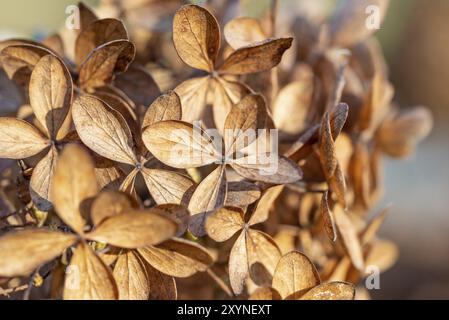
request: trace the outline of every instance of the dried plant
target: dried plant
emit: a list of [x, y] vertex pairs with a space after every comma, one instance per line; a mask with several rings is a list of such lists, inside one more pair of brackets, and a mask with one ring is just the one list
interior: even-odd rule
[[237, 49], [228, 56], [221, 65], [216, 66], [216, 62], [220, 47], [220, 30], [217, 20], [206, 9], [192, 5], [188, 5], [179, 10], [174, 17], [173, 28], [173, 41], [177, 52], [182, 60], [188, 65], [194, 68], [208, 72], [209, 76], [191, 79], [184, 82], [175, 89], [181, 98], [184, 110], [183, 119], [188, 122], [203, 119], [208, 98], [212, 101], [214, 120], [216, 126], [219, 130], [223, 127], [227, 114], [232, 110], [232, 105], [238, 102], [251, 91], [241, 82], [231, 80], [230, 76], [252, 74], [268, 70], [276, 66], [281, 60], [283, 54], [292, 44], [292, 38], [286, 38], [272, 39]]
[[[0, 295], [17, 297], [24, 290], [23, 298], [114, 299], [234, 298], [271, 300], [290, 299], [353, 299], [367, 293], [360, 285], [371, 265], [384, 272], [395, 263], [399, 251], [395, 244], [376, 236], [388, 212], [387, 208], [368, 222], [366, 218], [382, 195], [382, 158], [386, 155], [396, 158], [408, 157], [432, 129], [432, 117], [425, 107], [401, 110], [392, 103], [394, 89], [388, 81], [388, 70], [372, 30], [365, 26], [365, 7], [370, 4], [379, 5], [382, 19], [389, 5], [387, 0], [359, 1], [347, 0], [331, 17], [294, 15], [294, 19], [278, 19], [283, 13], [275, 0], [259, 18], [238, 17], [225, 23], [225, 17], [236, 16], [232, 6], [209, 0], [207, 8], [191, 4], [183, 6], [177, 1], [103, 1], [97, 13], [109, 16], [100, 20], [94, 11], [79, 3], [80, 30], [64, 30], [39, 42], [17, 38], [0, 42], [0, 106], [7, 108], [0, 118], [0, 158], [16, 160], [2, 163], [0, 190]], [[220, 24], [229, 46], [222, 47]], [[282, 28], [288, 37], [276, 37]]]
[[[216, 143], [203, 131], [186, 122], [174, 121], [162, 121], [148, 127], [143, 133], [142, 138], [151, 153], [161, 161], [174, 168], [193, 168], [207, 165], [215, 162], [222, 163], [199, 184], [190, 199], [188, 208], [192, 216], [189, 230], [196, 236], [205, 236], [204, 224], [207, 214], [225, 205], [227, 192], [226, 164], [230, 164], [235, 171], [244, 178], [274, 184], [295, 182], [299, 180], [302, 174], [300, 168], [294, 163], [283, 157], [268, 155], [270, 161], [277, 163], [277, 170], [274, 174], [264, 175], [264, 168], [269, 167], [271, 163], [262, 163], [256, 152], [269, 152], [269, 150], [260, 150], [252, 147], [247, 154], [242, 151], [245, 147], [250, 147], [257, 138], [256, 132], [265, 127], [266, 119], [266, 107], [262, 96], [248, 95], [239, 102], [235, 104], [226, 119], [223, 132], [227, 132], [222, 143], [218, 143], [220, 148], [216, 147]], [[247, 205], [245, 190], [241, 190], [237, 205]], [[243, 153], [238, 157], [233, 157], [234, 153]], [[247, 161], [250, 157], [255, 157], [256, 161]], [[249, 136], [245, 133], [250, 131], [255, 133]], [[176, 152], [180, 152], [180, 156], [176, 156]], [[199, 142], [196, 136], [200, 137]]]

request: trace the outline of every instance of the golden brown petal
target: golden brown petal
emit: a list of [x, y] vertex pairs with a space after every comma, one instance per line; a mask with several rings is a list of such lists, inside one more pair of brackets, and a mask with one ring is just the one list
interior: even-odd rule
[[82, 89], [89, 90], [105, 86], [112, 81], [116, 73], [125, 72], [130, 64], [133, 60], [135, 55], [135, 48], [133, 44], [127, 40], [115, 40], [96, 48], [89, 56], [85, 62], [81, 65], [79, 75], [79, 82]]
[[334, 214], [335, 222], [339, 232], [340, 237], [354, 266], [359, 270], [363, 270], [364, 266], [364, 261], [363, 256], [362, 249], [355, 226], [353, 224], [347, 214], [341, 207], [337, 205], [334, 209]]
[[323, 195], [321, 201], [320, 209], [324, 224], [324, 227], [327, 235], [330, 240], [335, 242], [337, 238], [337, 232], [335, 223], [333, 215], [329, 207], [328, 198], [328, 191], [326, 191]]
[[144, 117], [142, 125], [142, 129], [145, 130], [145, 128], [151, 125], [161, 121], [174, 120], [182, 121], [182, 114], [181, 99], [175, 91], [170, 91], [158, 97], [151, 105], [148, 109]]
[[215, 62], [220, 46], [220, 30], [216, 19], [207, 9], [194, 5], [187, 5], [179, 9], [174, 18], [173, 25], [173, 39], [176, 50], [183, 61], [190, 66], [197, 69], [201, 69], [207, 71], [213, 71]]
[[184, 175], [179, 173], [167, 170], [143, 168], [142, 172], [146, 185], [151, 195], [157, 204], [179, 204], [184, 203], [187, 192], [194, 186], [194, 182], [191, 179]]
[[94, 49], [106, 43], [116, 40], [128, 40], [128, 35], [124, 25], [120, 20], [109, 18], [107, 19], [98, 20], [91, 23], [81, 31], [76, 40], [75, 47], [75, 62], [80, 67]]
[[64, 300], [114, 300], [118, 299], [118, 291], [116, 283], [110, 270], [96, 254], [89, 245], [82, 242], [76, 248], [71, 259], [70, 264], [67, 268], [63, 295]]
[[90, 239], [96, 241], [110, 244], [118, 247], [131, 249], [143, 247], [149, 245], [157, 244], [170, 238], [176, 234], [178, 226], [174, 220], [166, 216], [160, 210], [152, 208], [143, 210], [128, 210], [124, 213], [110, 217], [104, 221], [91, 232], [85, 235]]
[[104, 191], [99, 194], [95, 199], [92, 204], [91, 209], [91, 219], [94, 225], [99, 225], [105, 220], [110, 217], [118, 215], [130, 210], [133, 208], [132, 201], [129, 195], [121, 192], [110, 190], [112, 191]]
[[150, 246], [138, 249], [140, 254], [150, 265], [166, 275], [182, 278], [189, 277], [198, 272], [205, 272], [213, 262], [213, 259], [207, 250], [198, 244], [190, 241], [178, 238], [174, 238], [156, 246]]
[[310, 290], [301, 297], [301, 300], [354, 300], [355, 294], [355, 288], [352, 284], [344, 282], [331, 282], [329, 283], [325, 283], [321, 284]]
[[171, 120], [156, 123], [148, 127], [143, 133], [143, 140], [148, 150], [160, 161], [174, 168], [190, 168], [204, 166], [218, 161], [221, 157], [219, 152], [215, 149], [215, 145], [211, 138], [201, 129], [185, 122]]
[[211, 212], [223, 206], [225, 202], [227, 191], [227, 187], [226, 170], [224, 166], [219, 166], [200, 183], [191, 197], [188, 208], [192, 216], [189, 228], [189, 230], [197, 237], [206, 235], [205, 225], [207, 217]]
[[37, 119], [46, 130], [47, 135], [53, 139], [55, 139], [59, 130], [63, 124], [69, 112], [72, 102], [73, 89], [72, 78], [67, 68], [60, 59], [52, 55], [46, 55], [37, 63], [31, 75], [29, 88], [30, 104]]
[[279, 64], [285, 51], [291, 47], [293, 38], [281, 38], [279, 39], [271, 39], [239, 49], [230, 55], [219, 69], [220, 72], [226, 74], [234, 74], [238, 75], [256, 73], [269, 70]]
[[244, 228], [243, 211], [240, 209], [228, 207], [224, 207], [219, 209], [206, 218], [205, 227], [207, 234], [214, 240], [218, 242], [223, 242], [229, 239], [236, 233]]
[[60, 218], [75, 231], [82, 234], [85, 226], [85, 218], [87, 207], [87, 201], [96, 195], [99, 190], [95, 175], [93, 160], [84, 148], [74, 144], [66, 146], [60, 157], [56, 167], [51, 188], [51, 193], [55, 208]]
[[182, 120], [191, 123], [198, 120], [202, 119], [203, 114], [204, 114], [207, 102], [207, 97], [210, 85], [210, 81], [209, 77], [204, 77], [200, 78], [195, 78], [187, 80], [182, 83], [174, 89], [176, 93], [180, 96], [181, 100], [182, 108]]
[[76, 236], [69, 234], [64, 234], [59, 232], [55, 232], [44, 229], [29, 229], [21, 231], [9, 233], [0, 238], [0, 276], [5, 277], [28, 276], [37, 268], [41, 265], [61, 255], [64, 250], [76, 241]]
[[31, 177], [30, 184], [30, 192], [32, 200], [39, 209], [44, 211], [48, 211], [52, 207], [51, 200], [52, 196], [51, 192], [53, 181], [53, 176], [57, 161], [58, 161], [58, 152], [56, 148], [52, 147], [44, 157], [45, 158], [41, 159], [34, 169]]
[[133, 165], [137, 162], [136, 156], [134, 152], [134, 144], [130, 130], [122, 116], [116, 112], [99, 99], [95, 97], [86, 95], [81, 95], [74, 101], [72, 113], [75, 126], [80, 137], [84, 144], [100, 155], [112, 160]]
[[27, 158], [37, 154], [49, 146], [48, 140], [32, 125], [22, 120], [13, 118], [1, 117], [0, 120], [0, 158], [21, 159]]
[[267, 38], [260, 23], [257, 19], [244, 17], [239, 17], [241, 18], [236, 18], [227, 23], [224, 29], [224, 36], [229, 45], [235, 50], [249, 45], [263, 41]]
[[129, 251], [120, 255], [114, 267], [113, 274], [117, 284], [120, 300], [148, 300], [151, 288], [150, 280], [145, 263], [142, 261], [140, 256], [132, 251]]
[[279, 262], [276, 268], [273, 279], [273, 286], [280, 294], [283, 299], [298, 299], [306, 292], [312, 288], [320, 284], [320, 279], [317, 271], [310, 259], [300, 252], [294, 251], [283, 256]]

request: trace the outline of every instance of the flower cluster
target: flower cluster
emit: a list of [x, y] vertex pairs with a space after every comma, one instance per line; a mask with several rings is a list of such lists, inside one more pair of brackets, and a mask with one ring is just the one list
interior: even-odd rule
[[0, 295], [15, 295], [24, 290], [27, 296], [73, 299], [135, 299], [218, 298], [263, 299], [351, 299], [366, 292], [357, 286], [366, 275], [367, 265], [386, 270], [396, 261], [397, 246], [376, 236], [388, 209], [369, 220], [365, 219], [382, 196], [382, 157], [402, 158], [412, 153], [417, 143], [429, 133], [433, 122], [428, 110], [422, 107], [400, 111], [392, 102], [394, 89], [388, 80], [388, 70], [372, 29], [365, 26], [365, 6], [375, 3], [384, 17], [389, 1], [347, 0], [330, 17], [298, 15], [280, 22], [277, 0], [260, 19], [241, 17], [222, 23], [236, 12], [210, 0], [207, 7], [190, 4], [181, 6], [180, 1], [135, 1], [104, 1], [97, 13], [109, 16], [103, 19], [83, 4], [79, 5], [80, 30], [63, 30], [40, 42], [18, 39], [0, 42], [0, 66], [8, 78], [7, 84], [20, 92], [21, 108], [0, 118], [0, 158], [10, 159], [0, 177]]

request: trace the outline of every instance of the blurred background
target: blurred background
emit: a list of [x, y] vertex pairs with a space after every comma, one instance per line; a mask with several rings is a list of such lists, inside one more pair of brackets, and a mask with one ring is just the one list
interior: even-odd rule
[[[381, 290], [374, 290], [370, 292], [373, 298], [396, 299], [449, 299], [449, 127], [449, 0], [393, 0], [385, 22], [377, 36], [381, 40], [391, 71], [391, 79], [397, 90], [395, 100], [403, 107], [426, 105], [432, 110], [435, 120], [435, 127], [430, 137], [420, 145], [415, 156], [403, 162], [387, 160], [385, 170], [386, 193], [382, 205], [394, 204], [386, 223], [381, 231], [381, 235], [395, 241], [401, 249], [400, 258], [396, 266], [381, 276]], [[42, 0], [38, 1], [24, 0], [0, 0], [0, 39], [12, 37], [41, 37], [60, 27], [66, 19], [65, 8], [75, 2], [68, 0]], [[87, 4], [95, 6], [98, 0], [85, 0]], [[280, 0], [305, 2], [315, 0]]]

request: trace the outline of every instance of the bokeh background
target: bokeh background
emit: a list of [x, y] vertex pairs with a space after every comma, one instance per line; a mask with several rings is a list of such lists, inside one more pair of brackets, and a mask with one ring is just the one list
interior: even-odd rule
[[[435, 120], [435, 127], [429, 138], [419, 146], [416, 155], [404, 162], [386, 160], [386, 193], [382, 205], [393, 204], [389, 217], [380, 234], [395, 241], [401, 249], [400, 258], [395, 267], [381, 276], [381, 290], [370, 291], [373, 298], [394, 299], [449, 299], [449, 119], [449, 0], [392, 0], [390, 10], [383, 26], [377, 35], [381, 41], [391, 70], [391, 79], [396, 89], [396, 101], [403, 107], [426, 105], [432, 110]], [[31, 37], [41, 37], [61, 26], [66, 19], [65, 8], [76, 1], [64, 0], [0, 0], [0, 39], [20, 36]], [[86, 3], [95, 6], [98, 0], [87, 0]], [[304, 2], [318, 0], [280, 0]]]

